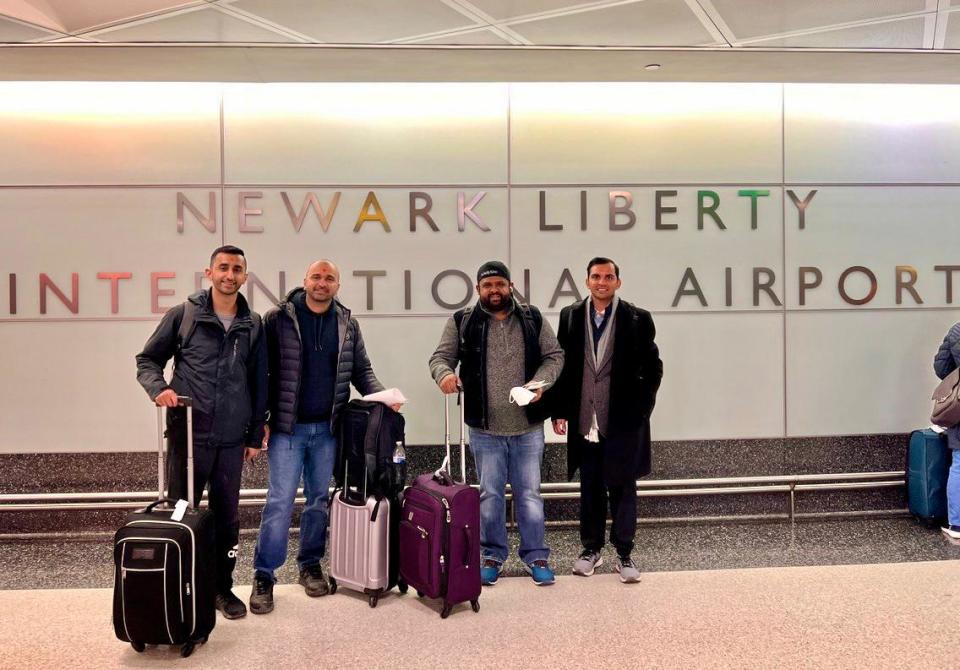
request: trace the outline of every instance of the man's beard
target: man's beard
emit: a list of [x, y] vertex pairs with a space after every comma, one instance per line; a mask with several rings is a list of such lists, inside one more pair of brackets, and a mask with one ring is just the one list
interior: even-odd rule
[[489, 297], [485, 298], [481, 296], [480, 299], [481, 304], [487, 311], [494, 312], [501, 312], [505, 311], [509, 308], [511, 301], [511, 296], [508, 294], [504, 296], [497, 293], [501, 299], [498, 305], [494, 305], [490, 302]]

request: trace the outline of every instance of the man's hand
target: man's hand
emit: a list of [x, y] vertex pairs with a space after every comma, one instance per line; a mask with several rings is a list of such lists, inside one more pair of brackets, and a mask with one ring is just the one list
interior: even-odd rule
[[399, 403], [395, 403], [395, 404], [390, 405], [390, 407], [393, 411], [398, 412], [399, 412], [403, 404]]
[[543, 394], [543, 388], [539, 388], [534, 391], [535, 395], [530, 401], [531, 404], [536, 402], [540, 400]]
[[258, 457], [261, 452], [261, 450], [257, 448], [250, 447], [246, 447], [244, 454], [244, 462], [251, 461]]
[[455, 394], [461, 386], [461, 381], [457, 375], [453, 374], [449, 374], [439, 381], [439, 386], [442, 392], [446, 394]]
[[265, 424], [264, 427], [264, 434], [261, 445], [265, 450], [269, 444], [270, 430], [269, 425]]
[[554, 419], [552, 422], [554, 432], [558, 435], [566, 435], [567, 431], [567, 419]]
[[170, 408], [178, 407], [179, 403], [177, 393], [173, 389], [166, 389], [159, 394], [154, 400], [157, 406], [164, 406]]

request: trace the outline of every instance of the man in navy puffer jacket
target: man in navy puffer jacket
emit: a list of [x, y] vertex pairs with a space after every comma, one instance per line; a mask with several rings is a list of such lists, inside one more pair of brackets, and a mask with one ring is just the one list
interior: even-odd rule
[[289, 293], [286, 299], [264, 316], [269, 371], [268, 398], [270, 418], [268, 491], [254, 557], [254, 582], [249, 603], [252, 613], [263, 614], [273, 611], [274, 572], [285, 563], [293, 504], [302, 475], [306, 502], [300, 520], [299, 580], [309, 596], [323, 596], [330, 590], [319, 563], [325, 552], [328, 517], [328, 491], [337, 450], [335, 437], [338, 418], [349, 399], [351, 383], [364, 395], [384, 390], [373, 371], [356, 318], [335, 298], [340, 286], [340, 271], [334, 263], [319, 259], [308, 268], [302, 285]]

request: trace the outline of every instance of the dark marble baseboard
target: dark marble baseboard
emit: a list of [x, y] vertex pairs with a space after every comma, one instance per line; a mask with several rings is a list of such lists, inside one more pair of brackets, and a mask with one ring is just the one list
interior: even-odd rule
[[[649, 480], [882, 471], [902, 470], [907, 435], [875, 435], [777, 440], [662, 442], [653, 444], [653, 471]], [[150, 491], [156, 487], [157, 459], [153, 452], [80, 454], [76, 453], [0, 455], [0, 493]], [[641, 519], [729, 516], [780, 516], [790, 511], [787, 493], [753, 493], [747, 494], [641, 497], [637, 505]], [[77, 509], [45, 511], [0, 511], [0, 524], [6, 533], [76, 532], [86, 530], [109, 530], [120, 526], [126, 510]], [[805, 491], [796, 493], [795, 511], [800, 513], [841, 511], [896, 510], [905, 507], [902, 489], [836, 491]], [[566, 452], [563, 444], [553, 444], [546, 447], [542, 469], [543, 482], [566, 482]], [[408, 450], [409, 473], [425, 472], [438, 467], [445, 453], [442, 446], [411, 446]], [[264, 456], [244, 466], [242, 487], [246, 489], [266, 489], [268, 481], [268, 460]], [[578, 516], [579, 501], [548, 499], [545, 503], [548, 520], [575, 520]], [[259, 525], [260, 505], [241, 507], [241, 528], [255, 528]], [[467, 481], [478, 481], [468, 449], [467, 462]], [[455, 454], [455, 474], [459, 475], [459, 454]]]
[[[650, 479], [674, 479], [904, 470], [907, 433], [807, 438], [740, 440], [668, 441], [654, 443]], [[0, 493], [72, 492], [77, 491], [144, 491], [156, 488], [157, 460], [154, 452], [126, 452], [118, 453], [0, 454]], [[549, 444], [545, 450], [541, 478], [545, 482], [566, 482], [566, 450], [564, 444]], [[408, 466], [411, 473], [423, 472], [437, 468], [443, 459], [443, 446], [410, 446], [408, 450]], [[246, 488], [265, 488], [267, 483], [267, 460], [262, 457], [244, 467], [242, 486]], [[476, 481], [476, 472], [467, 449], [468, 481]], [[454, 473], [459, 475], [459, 447], [454, 447]]]
[[[811, 565], [831, 565], [960, 559], [960, 544], [945, 540], [937, 529], [928, 529], [908, 518], [812, 520], [789, 523], [725, 523], [641, 525], [636, 535], [635, 560], [644, 572], [700, 570]], [[0, 573], [0, 589], [109, 588], [113, 585], [112, 543], [107, 537], [70, 540], [66, 538], [0, 542], [0, 558], [6, 569]], [[545, 539], [551, 551], [551, 562], [559, 575], [568, 575], [581, 547], [576, 529], [549, 529]], [[246, 586], [252, 580], [252, 559], [256, 534], [246, 531], [242, 534], [235, 581]], [[291, 584], [297, 582], [296, 556], [299, 540], [294, 534], [289, 542], [288, 561], [276, 574], [280, 583]], [[517, 555], [519, 540], [516, 532], [509, 533], [511, 555], [504, 567], [507, 578], [527, 579]], [[612, 572], [615, 560], [608, 546], [600, 573]], [[249, 585], [236, 590], [244, 601], [249, 595]]]

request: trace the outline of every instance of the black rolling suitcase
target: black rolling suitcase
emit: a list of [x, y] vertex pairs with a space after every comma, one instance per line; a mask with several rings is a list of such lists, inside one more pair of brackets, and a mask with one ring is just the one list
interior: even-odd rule
[[194, 509], [192, 410], [189, 398], [181, 398], [181, 403], [186, 405], [188, 469], [187, 480], [188, 506], [180, 516], [174, 506], [176, 501], [165, 497], [164, 476], [164, 411], [158, 406], [158, 420], [160, 449], [158, 459], [159, 499], [142, 510], [132, 512], [114, 536], [115, 583], [113, 605], [113, 621], [117, 638], [130, 643], [137, 652], [142, 652], [147, 644], [181, 645], [181, 656], [189, 656], [198, 642], [205, 642], [215, 624], [215, 554], [213, 513], [206, 509]]

